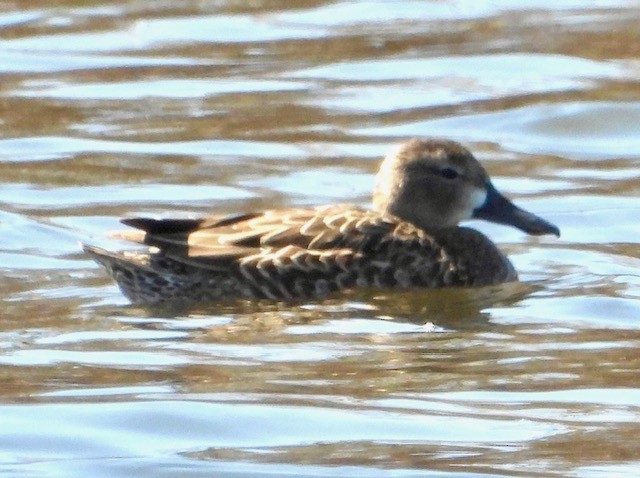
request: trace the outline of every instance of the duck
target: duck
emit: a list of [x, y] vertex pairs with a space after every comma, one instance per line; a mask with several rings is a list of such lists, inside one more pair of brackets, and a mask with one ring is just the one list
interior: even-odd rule
[[122, 223], [135, 229], [117, 237], [145, 246], [142, 250], [112, 251], [84, 244], [84, 251], [107, 271], [133, 304], [199, 304], [229, 299], [310, 300], [356, 289], [395, 289], [490, 286], [519, 280], [516, 270], [505, 254], [486, 236], [477, 230], [459, 225], [463, 220], [480, 219], [514, 227], [530, 235], [560, 235], [559, 227], [517, 206], [496, 189], [485, 169], [468, 149], [455, 141], [433, 138], [413, 138], [393, 149], [383, 160], [376, 176], [372, 209], [344, 203], [304, 208], [293, 208], [185, 219], [134, 217], [123, 219]]

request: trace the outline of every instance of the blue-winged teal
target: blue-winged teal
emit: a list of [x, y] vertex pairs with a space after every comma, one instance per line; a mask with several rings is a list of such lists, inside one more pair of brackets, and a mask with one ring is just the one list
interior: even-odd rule
[[511, 262], [486, 236], [475, 230], [457, 226], [460, 221], [476, 218], [514, 226], [530, 234], [560, 234], [557, 227], [534, 215], [515, 206], [495, 189], [484, 169], [467, 149], [455, 142], [435, 139], [411, 139], [388, 155], [380, 167], [373, 199], [374, 211], [350, 205], [333, 205], [304, 209], [291, 209], [197, 219], [166, 219], [134, 218], [121, 221], [139, 230], [123, 237], [148, 245], [147, 251], [115, 253], [85, 245], [85, 251], [106, 268], [128, 298], [134, 303], [198, 303], [234, 297], [284, 299], [320, 297], [336, 291], [357, 288], [431, 288], [449, 286], [482, 286], [518, 280]]

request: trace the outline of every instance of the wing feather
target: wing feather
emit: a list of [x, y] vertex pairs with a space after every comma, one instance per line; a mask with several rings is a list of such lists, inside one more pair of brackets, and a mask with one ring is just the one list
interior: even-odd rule
[[[201, 219], [167, 219], [133, 218], [125, 220], [125, 224], [135, 227], [144, 232], [144, 244], [158, 247], [157, 263], [160, 268], [163, 258], [169, 258], [191, 268], [213, 271], [237, 270], [257, 288], [271, 287], [263, 283], [283, 281], [284, 288], [333, 287], [332, 276], [341, 283], [348, 282], [354, 262], [368, 253], [379, 257], [393, 251], [398, 242], [420, 241], [420, 232], [411, 226], [399, 226], [397, 220], [380, 216], [378, 213], [349, 205], [333, 205], [306, 209], [271, 210], [263, 212], [230, 216], [217, 216]], [[284, 294], [284, 290], [269, 290], [265, 294]], [[139, 233], [128, 233], [139, 240]], [[319, 286], [317, 280], [324, 281]]]

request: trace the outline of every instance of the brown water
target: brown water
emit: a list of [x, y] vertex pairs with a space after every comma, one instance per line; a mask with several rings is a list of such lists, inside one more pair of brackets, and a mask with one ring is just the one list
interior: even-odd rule
[[[230, 477], [614, 476], [640, 476], [640, 8], [629, 0], [505, 1], [253, 1], [19, 1], [0, 4], [0, 200], [1, 256], [0, 390], [0, 475], [11, 477]], [[222, 303], [178, 317], [129, 306], [102, 271], [79, 252], [78, 240], [115, 248], [123, 245], [105, 236], [123, 215], [139, 213], [222, 213], [340, 201], [367, 204], [377, 163], [390, 145], [413, 135], [448, 137], [465, 142], [485, 164], [501, 190], [562, 228], [562, 238], [531, 238], [506, 227], [473, 223], [508, 251], [524, 282], [485, 290], [353, 295], [304, 304]]]

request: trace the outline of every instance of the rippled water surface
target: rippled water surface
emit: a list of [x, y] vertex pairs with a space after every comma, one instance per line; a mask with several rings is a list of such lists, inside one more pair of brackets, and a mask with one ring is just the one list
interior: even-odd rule
[[[638, 2], [628, 0], [512, 1], [206, 1], [25, 1], [0, 3], [0, 243], [1, 273], [0, 372], [0, 475], [10, 477], [220, 477], [627, 476], [640, 474], [640, 25]], [[523, 282], [489, 289], [350, 294], [320, 301], [293, 304], [230, 302], [179, 314], [130, 306], [102, 271], [79, 251], [79, 240], [117, 249], [124, 244], [108, 237], [122, 215], [146, 213], [205, 214], [337, 202], [368, 204], [377, 163], [391, 145], [412, 136], [442, 136], [462, 141], [478, 155], [505, 194], [561, 227], [562, 238], [533, 238], [503, 226], [473, 223], [509, 253]]]

